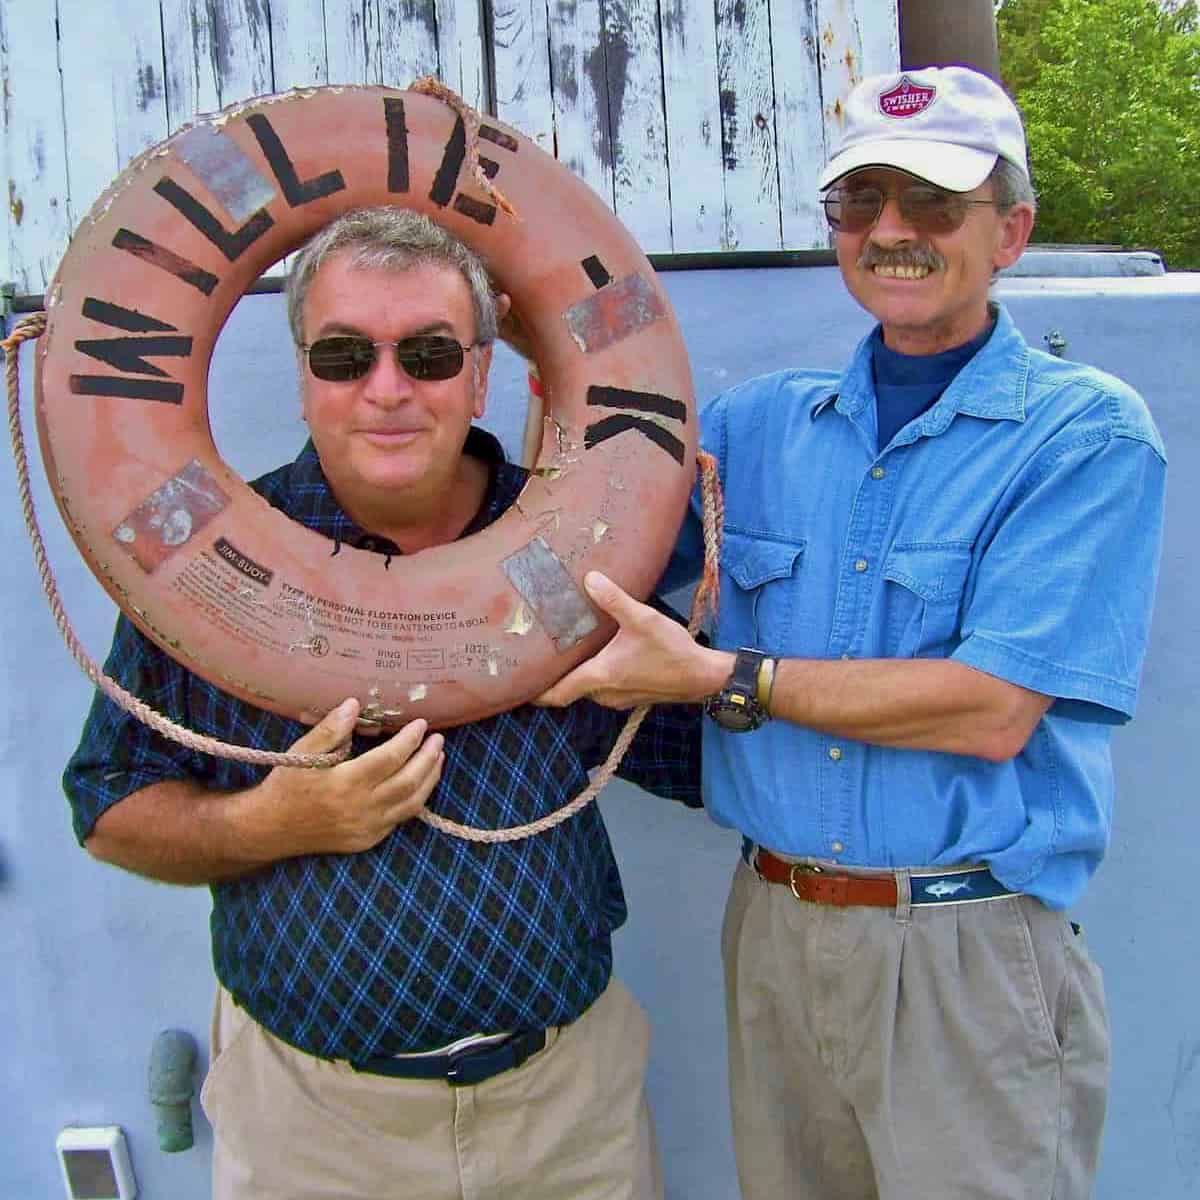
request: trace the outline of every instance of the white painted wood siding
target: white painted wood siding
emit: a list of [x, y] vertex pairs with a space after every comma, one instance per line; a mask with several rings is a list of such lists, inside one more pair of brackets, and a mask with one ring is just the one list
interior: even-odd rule
[[0, 54], [3, 60], [4, 168], [7, 176], [6, 235], [0, 261], [1, 281], [14, 281], [19, 291], [42, 292], [53, 275], [74, 223], [68, 207], [70, 190], [64, 134], [63, 97], [58, 67], [59, 49], [54, 5], [43, 0], [11, 0], [0, 7]]
[[709, 3], [697, 4], [692, 0], [661, 0], [661, 19], [665, 115], [669, 160], [674, 169], [669, 173], [673, 248], [676, 252], [707, 252], [721, 247], [724, 224], [724, 191], [721, 114], [711, 103], [717, 83], [717, 43], [715, 6]]
[[4, 100], [4, 160], [8, 197], [0, 258], [0, 277], [21, 292], [42, 292], [76, 223], [129, 159], [201, 113], [262, 93], [327, 83], [407, 84], [421, 75], [436, 75], [476, 107], [522, 130], [590, 183], [649, 252], [800, 249], [829, 244], [816, 198], [816, 177], [830, 141], [839, 134], [843, 97], [864, 73], [896, 69], [898, 58], [898, 0], [383, 0], [0, 0], [0, 60]]

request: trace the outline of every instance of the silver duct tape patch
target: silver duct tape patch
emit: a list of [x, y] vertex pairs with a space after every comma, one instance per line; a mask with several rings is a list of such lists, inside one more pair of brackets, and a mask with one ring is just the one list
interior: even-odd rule
[[162, 484], [139, 504], [112, 532], [113, 539], [126, 550], [147, 573], [151, 573], [228, 506], [229, 497], [198, 460], [192, 460], [180, 471]]
[[660, 295], [651, 283], [639, 274], [634, 273], [604, 287], [594, 294], [566, 309], [563, 315], [571, 335], [584, 353], [589, 354], [603, 349], [664, 318], [666, 314]]
[[523, 548], [502, 561], [501, 565], [511, 584], [527, 603], [560, 652], [565, 652], [597, 628], [598, 622], [592, 608], [560, 560], [541, 537], [536, 537]]
[[234, 220], [244, 222], [276, 197], [275, 185], [260, 172], [233, 139], [211, 125], [197, 125], [182, 135], [176, 145], [176, 153], [201, 180]]

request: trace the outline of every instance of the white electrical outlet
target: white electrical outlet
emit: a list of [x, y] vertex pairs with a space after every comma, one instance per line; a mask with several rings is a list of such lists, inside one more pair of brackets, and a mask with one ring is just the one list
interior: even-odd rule
[[123, 1132], [119, 1126], [67, 1127], [61, 1130], [56, 1141], [56, 1148], [62, 1172], [67, 1200], [135, 1200], [137, 1189]]

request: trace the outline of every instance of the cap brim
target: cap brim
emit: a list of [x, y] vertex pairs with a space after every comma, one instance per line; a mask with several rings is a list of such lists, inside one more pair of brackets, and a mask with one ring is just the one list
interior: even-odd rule
[[949, 191], [966, 192], [975, 189], [987, 179], [999, 156], [994, 152], [942, 142], [907, 139], [876, 140], [849, 147], [830, 161], [819, 178], [819, 190], [825, 190], [850, 172], [868, 167], [883, 167], [903, 171]]

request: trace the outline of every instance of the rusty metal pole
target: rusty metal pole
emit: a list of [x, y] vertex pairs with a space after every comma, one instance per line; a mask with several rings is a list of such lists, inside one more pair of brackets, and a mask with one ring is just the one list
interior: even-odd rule
[[901, 64], [905, 67], [960, 65], [970, 66], [999, 81], [1000, 75], [998, 46], [993, 0], [954, 0], [953, 4], [938, 0], [899, 0]]

